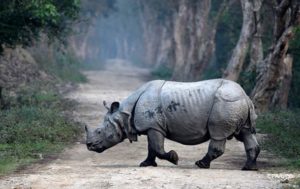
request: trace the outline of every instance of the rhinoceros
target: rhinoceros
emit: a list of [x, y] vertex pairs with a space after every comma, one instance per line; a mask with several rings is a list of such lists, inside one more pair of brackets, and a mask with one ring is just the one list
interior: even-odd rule
[[243, 142], [247, 156], [247, 160], [242, 170], [257, 170], [256, 160], [260, 150], [258, 143], [255, 136], [255, 120], [257, 116], [255, 112], [253, 104], [240, 85], [232, 81], [221, 79], [214, 79], [195, 82], [179, 82], [159, 80], [150, 81], [143, 85], [121, 102], [113, 102], [109, 108], [104, 102], [108, 111], [101, 126], [92, 131], [87, 127], [85, 127], [87, 134], [86, 143], [88, 150], [100, 153], [128, 138], [130, 142], [137, 141], [138, 135], [147, 135], [148, 143], [148, 156], [139, 166], [157, 166], [156, 157], [166, 160], [177, 165], [179, 159], [177, 153], [173, 150], [165, 153], [164, 146], [164, 138], [187, 145], [196, 145], [210, 140], [207, 154], [200, 160], [194, 163], [201, 168], [209, 168], [212, 161], [222, 155], [224, 152], [226, 140], [234, 137], [239, 141]]

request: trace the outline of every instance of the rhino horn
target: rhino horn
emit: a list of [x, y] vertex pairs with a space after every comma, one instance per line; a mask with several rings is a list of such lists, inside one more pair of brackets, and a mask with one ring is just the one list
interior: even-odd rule
[[88, 127], [89, 126], [85, 125], [85, 130], [87, 134], [89, 131]]

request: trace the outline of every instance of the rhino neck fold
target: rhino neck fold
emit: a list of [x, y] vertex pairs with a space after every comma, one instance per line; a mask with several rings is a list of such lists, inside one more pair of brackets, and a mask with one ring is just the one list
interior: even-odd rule
[[109, 117], [109, 121], [115, 128], [117, 133], [119, 133], [121, 135], [120, 140], [120, 142], [124, 140], [126, 137], [126, 133], [124, 129], [124, 126], [122, 126], [121, 122], [117, 121], [119, 120], [114, 120], [110, 118]]

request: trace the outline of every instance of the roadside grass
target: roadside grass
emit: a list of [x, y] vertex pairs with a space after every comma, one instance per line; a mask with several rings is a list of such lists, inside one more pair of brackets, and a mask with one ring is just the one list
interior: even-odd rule
[[9, 106], [6, 108], [0, 111], [0, 175], [3, 175], [15, 171], [20, 167], [51, 155], [56, 154], [73, 141], [80, 135], [81, 131], [79, 124], [71, 121], [64, 116], [62, 112], [67, 108], [62, 106], [64, 104], [59, 94], [49, 89], [42, 89], [35, 86], [34, 88], [28, 87], [19, 91], [15, 96], [6, 96], [5, 100], [9, 102]]
[[288, 111], [278, 111], [267, 113], [260, 115], [257, 121], [257, 127], [261, 133], [268, 134], [268, 137], [262, 141], [262, 148], [286, 159], [286, 162], [283, 163], [283, 166], [287, 167], [292, 170], [300, 170], [300, 142], [299, 138], [300, 134], [300, 110], [296, 110]]

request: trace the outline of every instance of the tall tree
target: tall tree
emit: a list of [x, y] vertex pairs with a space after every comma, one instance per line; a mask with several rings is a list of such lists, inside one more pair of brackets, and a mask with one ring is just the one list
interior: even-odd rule
[[144, 47], [144, 62], [148, 65], [158, 67], [161, 65], [170, 66], [174, 64], [174, 18], [176, 14], [178, 5], [178, 0], [163, 0], [165, 1], [157, 0], [146, 1], [142, 0], [137, 0], [140, 8], [140, 21], [142, 26]]
[[250, 72], [254, 72], [256, 68], [257, 64], [261, 63], [263, 59], [263, 48], [262, 37], [263, 31], [261, 14], [262, 2], [263, 4], [262, 0], [257, 0], [259, 1], [254, 1], [254, 9], [253, 7], [254, 14], [254, 18], [253, 19], [254, 23], [252, 36], [252, 40], [250, 46], [250, 62], [246, 70], [246, 71]]
[[[242, 70], [243, 65], [245, 61], [245, 60], [254, 30], [254, 23], [258, 14], [254, 14], [257, 12], [259, 13], [260, 6], [262, 0], [241, 0], [241, 4], [243, 13], [243, 24], [239, 40], [236, 46], [233, 51], [233, 52], [226, 69], [223, 74], [223, 78], [229, 79], [230, 80], [237, 81]], [[255, 40], [253, 41], [253, 45], [260, 42]], [[259, 5], [257, 6], [254, 5]], [[255, 53], [257, 52], [252, 52]]]
[[181, 0], [179, 4], [179, 10], [175, 22], [174, 37], [176, 46], [175, 55], [176, 58], [175, 62], [173, 75], [173, 79], [180, 80], [199, 80], [207, 66], [210, 62], [213, 55], [215, 51], [215, 36], [218, 23], [223, 13], [228, 7], [229, 1], [225, 0], [214, 4], [219, 4], [218, 8], [213, 16], [211, 8], [212, 7], [211, 0], [195, 1]]
[[177, 80], [198, 80], [202, 76], [203, 72], [211, 61], [212, 58], [215, 51], [215, 42], [216, 30], [220, 19], [227, 8], [228, 8], [230, 0], [217, 1], [213, 1], [213, 7], [211, 0], [205, 0], [201, 1], [197, 0], [171, 0], [161, 1], [157, 0], [147, 1], [140, 0], [141, 7], [141, 22], [143, 26], [145, 50], [145, 61], [149, 65], [155, 65], [156, 68], [162, 65], [167, 66], [173, 70], [172, 79]]
[[278, 0], [273, 2], [275, 22], [274, 27], [274, 38], [272, 46], [269, 53], [263, 61], [257, 66], [257, 70], [258, 74], [256, 81], [256, 85], [251, 94], [251, 96], [257, 109], [260, 111], [266, 111], [270, 109], [276, 108], [285, 108], [287, 105], [287, 100], [291, 77], [291, 72], [292, 60], [291, 55], [288, 54], [289, 42], [293, 36], [295, 27], [299, 25], [300, 19], [300, 14], [299, 10], [300, 6], [300, 2], [293, 0]]

